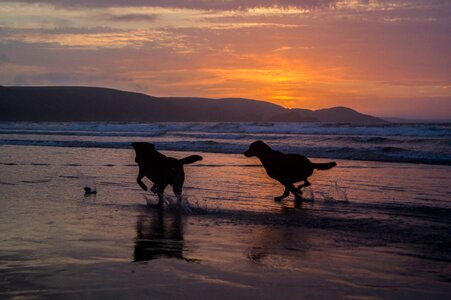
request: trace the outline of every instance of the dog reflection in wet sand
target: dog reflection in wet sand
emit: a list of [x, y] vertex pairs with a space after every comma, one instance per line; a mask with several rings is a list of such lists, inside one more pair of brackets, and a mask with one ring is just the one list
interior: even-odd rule
[[152, 182], [154, 183], [150, 190], [158, 195], [158, 201], [157, 206], [163, 205], [164, 201], [164, 190], [168, 185], [172, 185], [174, 194], [175, 194], [180, 205], [182, 198], [182, 190], [185, 178], [183, 165], [193, 163], [202, 159], [202, 157], [198, 155], [192, 155], [182, 159], [178, 159], [166, 156], [156, 150], [154, 145], [146, 142], [135, 142], [131, 144], [136, 153], [135, 161], [139, 167], [137, 182], [143, 190], [147, 191], [147, 187], [142, 180], [145, 176]]
[[142, 215], [138, 217], [136, 228], [136, 236], [134, 252], [134, 262], [145, 261], [161, 258], [175, 258], [189, 261], [191, 260], [185, 258], [183, 254], [184, 247], [183, 228], [183, 222], [180, 210], [170, 212], [160, 209]]
[[[248, 150], [243, 153], [247, 157], [251, 157], [256, 156], [260, 160], [268, 175], [270, 177], [281, 183], [285, 188], [285, 189], [282, 195], [274, 198], [275, 201], [280, 201], [289, 196], [290, 192], [294, 195], [296, 200], [302, 200], [302, 193], [301, 188], [310, 186], [310, 183], [307, 178], [312, 175], [314, 170], [327, 170], [332, 168], [337, 165], [335, 162], [323, 163], [313, 163], [305, 156], [298, 154], [286, 154], [272, 149], [262, 141], [255, 141], [250, 146]], [[297, 186], [297, 189], [293, 184], [298, 182], [303, 182], [303, 184]]]

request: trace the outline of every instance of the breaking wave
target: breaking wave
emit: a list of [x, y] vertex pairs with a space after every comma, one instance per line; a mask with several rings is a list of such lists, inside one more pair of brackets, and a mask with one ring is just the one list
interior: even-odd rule
[[406, 162], [451, 165], [451, 124], [394, 124], [372, 125], [317, 123], [149, 123], [145, 124], [133, 123], [0, 123], [0, 145], [109, 148], [130, 149], [130, 141], [147, 141], [155, 144], [158, 149], [167, 150], [212, 152], [217, 153], [242, 153], [253, 140], [264, 140], [277, 150], [303, 154], [312, 157], [398, 162]]

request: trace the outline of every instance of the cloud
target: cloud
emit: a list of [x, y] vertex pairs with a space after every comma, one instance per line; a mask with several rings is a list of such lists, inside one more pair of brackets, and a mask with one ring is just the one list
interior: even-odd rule
[[71, 34], [75, 35], [80, 34], [80, 35], [87, 34], [103, 34], [121, 32], [125, 32], [125, 30], [120, 30], [116, 28], [104, 27], [97, 26], [95, 27], [64, 27], [42, 28], [16, 28], [0, 27], [0, 34], [2, 34], [4, 38], [7, 38], [16, 35], [35, 35], [39, 34], [46, 35], [52, 35]]
[[266, 7], [293, 8], [312, 9], [316, 8], [333, 7], [345, 9], [360, 9], [371, 10], [380, 8], [391, 9], [398, 7], [412, 7], [421, 8], [434, 6], [438, 7], [443, 6], [449, 6], [449, 0], [366, 0], [189, 0], [130, 0], [126, 1], [120, 0], [8, 0], [8, 2], [15, 2], [39, 4], [49, 4], [58, 7], [69, 7], [73, 8], [94, 7], [151, 7], [174, 8], [205, 10], [245, 10]]
[[140, 46], [147, 42], [161, 38], [157, 37], [162, 33], [139, 30], [129, 31], [108, 32], [80, 33], [80, 30], [74, 30], [76, 33], [67, 33], [61, 30], [46, 30], [42, 31], [38, 30], [15, 30], [14, 34], [6, 35], [2, 37], [4, 41], [18, 41], [26, 43], [43, 44], [49, 44], [75, 48], [117, 48], [129, 46]]
[[0, 27], [0, 37], [4, 43], [21, 42], [23, 46], [27, 44], [48, 45], [49, 48], [53, 48], [58, 47], [70, 49], [92, 49], [133, 47], [134, 48], [147, 46], [153, 48], [165, 48], [171, 52], [186, 53], [191, 51], [185, 36], [179, 33], [165, 30], [147, 29], [133, 29], [123, 30], [104, 27], [84, 28], [23, 29]]
[[116, 14], [107, 14], [103, 15], [103, 18], [109, 21], [128, 22], [153, 22], [158, 18], [158, 14], [137, 14], [133, 13], [135, 14], [124, 14], [120, 15]]
[[240, 10], [261, 7], [296, 7], [309, 8], [329, 6], [335, 4], [338, 0], [239, 0], [235, 1], [213, 0], [195, 0], [191, 1], [183, 0], [129, 0], [127, 1], [117, 0], [36, 0], [12, 0], [13, 2], [49, 4], [62, 7], [155, 7], [178, 8], [192, 9], [209, 10]]

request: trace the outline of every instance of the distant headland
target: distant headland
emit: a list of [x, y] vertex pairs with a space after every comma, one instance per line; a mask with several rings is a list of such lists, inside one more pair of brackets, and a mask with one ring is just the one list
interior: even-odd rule
[[139, 93], [129, 92], [106, 88], [90, 87], [8, 87], [0, 86], [0, 121], [63, 122], [328, 122], [351, 123], [387, 123], [382, 119], [360, 113], [352, 109], [344, 107], [336, 107], [316, 110], [300, 109], [288, 109], [269, 102], [238, 98], [230, 98], [216, 99], [185, 97], [155, 97]]

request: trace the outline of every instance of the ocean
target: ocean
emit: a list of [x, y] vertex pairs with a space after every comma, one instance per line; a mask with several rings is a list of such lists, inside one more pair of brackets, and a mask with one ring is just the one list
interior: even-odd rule
[[[261, 123], [163, 123], [141, 124], [93, 123], [1, 123], [0, 132], [0, 298], [82, 298], [231, 299], [301, 299], [449, 299], [451, 290], [451, 124], [398, 124], [376, 125]], [[166, 155], [179, 158], [194, 154], [203, 155], [203, 161], [185, 166], [186, 178], [182, 207], [177, 206], [171, 188], [167, 188], [164, 208], [159, 209], [146, 205], [157, 201], [155, 195], [141, 190], [135, 181], [138, 170], [131, 145], [133, 141], [151, 142]], [[315, 162], [337, 161], [337, 166], [328, 171], [315, 171], [311, 179], [312, 186], [304, 190], [304, 202], [298, 203], [289, 198], [279, 203], [272, 200], [283, 192], [281, 185], [269, 178], [256, 158], [247, 158], [242, 154], [254, 140], [263, 140], [277, 150], [307, 155]], [[98, 193], [85, 196], [83, 186], [91, 186]]]
[[299, 153], [312, 157], [375, 161], [404, 162], [451, 165], [451, 124], [397, 124], [367, 125], [323, 123], [155, 123], [145, 124], [113, 123], [1, 123], [0, 128], [0, 145], [22, 145], [129, 149], [132, 141], [148, 141], [154, 143], [158, 149], [167, 150], [194, 151], [221, 153], [242, 153], [250, 143], [256, 140], [262, 140], [281, 151]]

